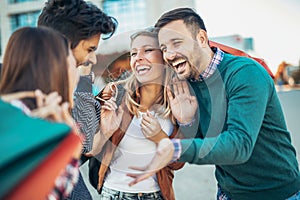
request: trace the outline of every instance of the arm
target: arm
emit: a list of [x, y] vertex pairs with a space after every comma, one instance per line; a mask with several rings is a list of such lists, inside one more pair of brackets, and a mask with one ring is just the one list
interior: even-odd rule
[[83, 145], [82, 153], [86, 153], [92, 149], [93, 141], [95, 133], [99, 130], [99, 112], [100, 104], [94, 98], [92, 91], [92, 84], [91, 75], [81, 76], [78, 85], [74, 94], [74, 107], [72, 110], [72, 115], [74, 119], [79, 126], [81, 132], [85, 138]]
[[109, 100], [105, 100], [105, 102], [102, 106], [101, 111], [101, 117], [100, 130], [95, 136], [93, 143], [92, 150], [85, 155], [90, 156], [94, 156], [101, 152], [102, 148], [104, 145], [109, 139], [113, 134], [120, 126], [124, 110], [123, 111], [122, 105], [118, 107], [113, 96]]
[[[251, 155], [264, 117], [267, 103], [269, 99], [269, 94], [273, 87], [272, 82], [268, 76], [250, 66], [246, 66], [242, 72], [237, 72], [231, 80], [228, 99], [227, 117], [226, 124], [227, 128], [221, 133], [218, 136], [204, 139], [187, 139], [179, 140], [179, 148], [176, 147], [175, 143], [168, 139], [161, 140], [158, 145], [156, 154], [152, 161], [146, 166], [143, 168], [134, 168], [140, 170], [143, 174], [127, 174], [135, 179], [129, 185], [133, 185], [151, 176], [157, 171], [165, 166], [173, 160], [176, 153], [181, 152], [178, 156], [180, 162], [186, 162], [198, 164], [214, 164], [218, 165], [233, 164], [238, 164], [246, 162]], [[243, 73], [244, 75], [239, 75], [239, 73]], [[253, 74], [250, 78], [249, 74]]]
[[89, 153], [84, 154], [89, 157], [94, 156], [95, 156], [101, 152], [103, 147], [105, 144], [109, 139], [110, 138], [108, 138], [103, 134], [99, 131], [95, 134], [93, 142], [93, 145], [91, 151], [87, 152]]
[[254, 65], [248, 65], [233, 73], [232, 76], [226, 84], [227, 103], [226, 116], [226, 123], [216, 124], [221, 127], [225, 127], [223, 131], [215, 137], [207, 137], [203, 139], [197, 138], [198, 139], [181, 140], [182, 152], [179, 161], [188, 162], [198, 164], [214, 164], [218, 165], [239, 164], [246, 162], [252, 154], [260, 129], [262, 125], [267, 105], [271, 93], [273, 89], [273, 84], [271, 79]]

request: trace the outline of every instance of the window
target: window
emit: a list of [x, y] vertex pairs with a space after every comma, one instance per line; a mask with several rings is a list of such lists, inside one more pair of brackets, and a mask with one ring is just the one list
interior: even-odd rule
[[122, 32], [129, 31], [137, 29], [142, 28], [145, 26], [146, 22], [145, 15], [146, 11], [146, 7], [145, 0], [105, 0], [103, 3], [103, 11], [107, 14], [117, 19], [118, 23], [118, 27], [116, 33], [120, 33]]
[[12, 31], [14, 31], [19, 28], [24, 26], [28, 26], [35, 27], [37, 23], [38, 17], [40, 13], [40, 11], [37, 11], [33, 12], [25, 13], [13, 15], [10, 16], [11, 26]]
[[37, 1], [41, 1], [39, 0], [8, 0], [8, 3], [10, 4], [19, 3], [28, 2]]

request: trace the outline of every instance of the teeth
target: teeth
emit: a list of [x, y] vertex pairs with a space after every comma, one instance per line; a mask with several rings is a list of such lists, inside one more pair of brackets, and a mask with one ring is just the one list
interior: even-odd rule
[[148, 70], [151, 68], [148, 66], [137, 66], [136, 69], [137, 72], [139, 72], [143, 70]]
[[180, 58], [176, 60], [172, 63], [172, 66], [174, 67], [185, 62], [187, 60]]

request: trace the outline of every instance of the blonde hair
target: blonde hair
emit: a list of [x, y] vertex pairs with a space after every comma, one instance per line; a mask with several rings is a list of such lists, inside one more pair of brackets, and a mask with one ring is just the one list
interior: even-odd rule
[[[115, 83], [118, 84], [124, 85], [125, 92], [124, 101], [130, 113], [136, 116], [138, 116], [138, 110], [142, 107], [139, 102], [140, 97], [139, 88], [141, 85], [138, 81], [134, 74], [131, 74], [127, 79], [118, 81]], [[155, 111], [160, 116], [164, 118], [171, 118], [173, 123], [175, 123], [175, 119], [172, 116], [169, 100], [167, 96], [167, 89], [174, 74], [173, 70], [169, 67], [165, 67], [165, 73], [162, 75], [165, 77], [163, 82], [162, 85], [163, 89], [161, 97], [162, 96], [164, 98], [158, 98], [156, 102], [154, 103], [160, 104], [163, 109], [159, 109]], [[157, 40], [158, 42], [157, 34], [158, 33], [152, 30], [143, 30], [138, 32], [137, 32], [130, 37], [131, 39], [131, 44], [137, 37], [142, 36], [146, 36], [151, 37]]]

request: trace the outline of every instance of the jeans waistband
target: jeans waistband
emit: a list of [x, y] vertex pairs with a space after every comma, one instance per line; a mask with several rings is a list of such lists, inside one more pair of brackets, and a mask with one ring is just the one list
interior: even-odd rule
[[116, 199], [122, 199], [123, 197], [134, 198], [139, 199], [139, 198], [156, 199], [162, 196], [161, 192], [159, 191], [155, 192], [145, 193], [141, 192], [137, 193], [123, 192], [111, 189], [104, 187], [102, 187], [102, 192], [108, 193], [109, 194], [115, 196]]

